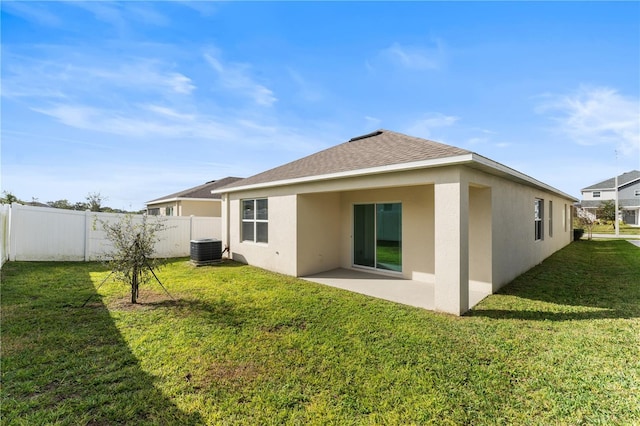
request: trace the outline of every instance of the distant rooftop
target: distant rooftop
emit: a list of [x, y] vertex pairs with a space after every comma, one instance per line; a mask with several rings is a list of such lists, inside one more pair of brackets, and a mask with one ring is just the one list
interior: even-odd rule
[[[640, 180], [640, 171], [636, 170], [633, 170], [622, 174], [618, 176], [618, 188], [625, 186], [630, 183], [635, 181]], [[585, 191], [603, 189], [615, 189], [615, 177], [611, 178], [582, 189], [581, 191]]]
[[227, 177], [222, 179], [210, 181], [204, 184], [158, 198], [147, 202], [146, 204], [150, 204], [179, 199], [221, 199], [221, 194], [212, 194], [211, 191], [234, 183], [243, 179], [242, 178], [236, 177]]

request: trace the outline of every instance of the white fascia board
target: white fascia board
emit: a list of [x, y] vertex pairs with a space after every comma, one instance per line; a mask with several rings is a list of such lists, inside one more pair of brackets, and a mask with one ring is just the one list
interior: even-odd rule
[[312, 182], [322, 181], [377, 174], [426, 168], [467, 163], [472, 161], [472, 154], [466, 154], [458, 156], [434, 159], [375, 167], [328, 174], [281, 180], [236, 187], [226, 189], [212, 190], [211, 193], [229, 193], [250, 190]]
[[198, 198], [178, 197], [173, 197], [175, 198], [171, 198], [151, 201], [146, 203], [147, 206], [151, 205], [160, 204], [171, 202], [182, 201], [201, 201], [218, 202], [222, 201], [220, 199], [202, 198]]

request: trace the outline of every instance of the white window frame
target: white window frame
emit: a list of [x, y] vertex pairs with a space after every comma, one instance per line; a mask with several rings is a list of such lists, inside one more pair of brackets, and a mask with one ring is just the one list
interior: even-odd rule
[[594, 198], [601, 198], [601, 191], [593, 191], [592, 196]]
[[172, 206], [168, 207], [165, 207], [165, 216], [173, 216], [174, 211], [174, 207]]
[[552, 238], [553, 236], [553, 201], [549, 200], [548, 220], [548, 225], [549, 237]]
[[634, 192], [634, 196], [639, 197], [640, 195], [640, 189], [636, 189]]
[[[251, 242], [261, 244], [268, 244], [268, 206], [268, 198], [254, 198], [252, 199], [242, 199], [240, 203], [241, 208], [240, 214], [241, 216], [240, 235], [242, 243]], [[266, 204], [266, 219], [262, 218], [258, 219], [258, 210], [257, 206], [259, 201], [264, 201]], [[258, 224], [266, 224], [266, 231], [267, 236], [265, 241], [258, 241]], [[245, 218], [244, 211], [245, 202], [253, 202], [253, 218]], [[245, 238], [244, 231], [244, 225], [244, 224], [253, 223], [253, 238], [251, 239]]]
[[536, 198], [534, 201], [534, 241], [542, 241], [544, 238], [544, 200]]

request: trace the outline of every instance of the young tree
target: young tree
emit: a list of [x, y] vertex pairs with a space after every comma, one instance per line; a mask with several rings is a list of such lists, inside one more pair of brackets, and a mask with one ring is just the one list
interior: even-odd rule
[[592, 234], [593, 228], [596, 222], [596, 216], [585, 209], [577, 208], [576, 211], [576, 215], [578, 222], [583, 228], [587, 230], [588, 239], [591, 240], [592, 238]]
[[602, 201], [597, 211], [597, 216], [605, 220], [614, 222], [616, 218], [615, 206], [615, 202], [612, 200]]
[[113, 244], [113, 250], [105, 258], [115, 276], [131, 286], [131, 303], [136, 304], [139, 294], [139, 286], [146, 283], [155, 278], [154, 270], [160, 266], [160, 260], [152, 257], [155, 250], [155, 245], [158, 240], [158, 233], [166, 228], [165, 224], [157, 218], [150, 218], [146, 215], [138, 216], [127, 214], [115, 223], [96, 219], [106, 234], [107, 239]]

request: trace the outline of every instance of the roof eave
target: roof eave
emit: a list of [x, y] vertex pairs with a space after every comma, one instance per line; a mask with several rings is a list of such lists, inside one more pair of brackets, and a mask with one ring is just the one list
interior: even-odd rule
[[222, 188], [218, 190], [212, 190], [212, 193], [216, 193], [220, 194], [275, 187], [297, 184], [331, 180], [377, 174], [426, 168], [458, 164], [463, 164], [472, 161], [472, 153], [457, 156], [440, 158], [407, 163], [380, 166], [334, 173], [274, 181], [228, 188]]
[[473, 161], [478, 164], [488, 167], [509, 176], [514, 180], [536, 187], [563, 197], [573, 201], [578, 203], [579, 199], [578, 199], [555, 188], [538, 180], [516, 170], [502, 164], [489, 159], [478, 154], [473, 153]]
[[144, 204], [149, 205], [165, 203], [169, 202], [182, 201], [209, 201], [220, 202], [221, 200], [217, 198], [199, 198], [179, 197], [173, 197], [175, 198], [171, 198], [155, 200], [149, 201]]
[[578, 199], [520, 172], [475, 153], [469, 153], [460, 155], [384, 166], [313, 176], [260, 183], [216, 190], [211, 191], [215, 194], [220, 194], [284, 186], [303, 183], [323, 181], [376, 174], [446, 166], [470, 164], [474, 163], [498, 172], [502, 175], [507, 175], [513, 179], [556, 194], [577, 203]]

